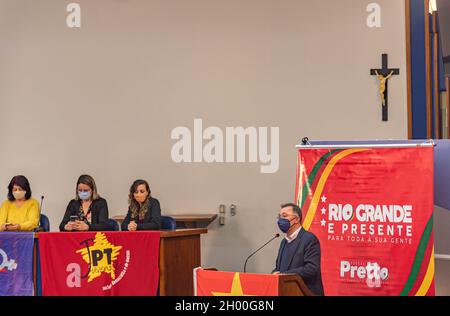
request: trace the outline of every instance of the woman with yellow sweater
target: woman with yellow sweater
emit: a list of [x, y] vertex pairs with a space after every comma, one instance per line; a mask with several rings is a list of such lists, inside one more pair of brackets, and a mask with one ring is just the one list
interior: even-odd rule
[[31, 197], [31, 192], [30, 185], [26, 177], [22, 176], [15, 176], [8, 186], [8, 200], [4, 202], [0, 208], [0, 231], [33, 231], [38, 226], [40, 214], [38, 201], [32, 198]]

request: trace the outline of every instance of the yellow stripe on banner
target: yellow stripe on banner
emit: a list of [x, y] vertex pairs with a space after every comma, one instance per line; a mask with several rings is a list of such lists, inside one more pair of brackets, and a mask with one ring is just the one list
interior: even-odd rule
[[433, 247], [428, 266], [427, 271], [420, 287], [416, 293], [415, 296], [425, 296], [430, 288], [431, 285], [434, 278], [435, 270], [435, 264], [434, 255], [435, 257], [434, 249], [434, 245]]
[[309, 229], [311, 225], [317, 209], [324, 187], [331, 172], [335, 165], [342, 159], [352, 154], [359, 152], [367, 151], [370, 149], [350, 149], [343, 151], [338, 154], [331, 159], [321, 176], [310, 205], [306, 216], [302, 226], [307, 230]]

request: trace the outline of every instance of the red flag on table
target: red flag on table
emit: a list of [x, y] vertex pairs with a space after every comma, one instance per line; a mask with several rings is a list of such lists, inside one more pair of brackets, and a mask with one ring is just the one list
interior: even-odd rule
[[197, 281], [197, 295], [200, 296], [278, 296], [278, 291], [279, 275], [250, 274], [234, 272], [212, 271], [199, 269], [196, 271]]
[[42, 292], [44, 296], [54, 296], [58, 295], [73, 296], [83, 295], [104, 296], [147, 296], [156, 295], [159, 279], [159, 272], [158, 265], [160, 232], [79, 232], [77, 233], [39, 233], [40, 256], [42, 280]]

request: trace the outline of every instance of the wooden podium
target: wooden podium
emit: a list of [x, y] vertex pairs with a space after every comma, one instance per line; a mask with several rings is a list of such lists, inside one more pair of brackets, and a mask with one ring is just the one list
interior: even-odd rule
[[287, 275], [279, 275], [279, 296], [315, 296], [309, 289], [306, 285], [301, 277], [296, 274], [291, 274]]
[[200, 238], [201, 234], [207, 233], [207, 229], [181, 229], [170, 231], [161, 231], [160, 239], [159, 266], [160, 281], [159, 288], [159, 294], [162, 296], [193, 296], [194, 292], [194, 284], [192, 275], [193, 269], [201, 265], [201, 257]]
[[294, 296], [315, 296], [306, 285], [301, 277], [296, 274], [277, 275], [263, 274], [251, 274], [247, 273], [219, 271], [209, 268], [210, 269], [197, 268], [194, 272], [194, 277], [197, 288], [196, 295], [203, 296]]

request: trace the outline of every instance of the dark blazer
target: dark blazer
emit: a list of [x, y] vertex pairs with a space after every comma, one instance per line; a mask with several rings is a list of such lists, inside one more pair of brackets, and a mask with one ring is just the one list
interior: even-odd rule
[[321, 253], [319, 241], [315, 235], [302, 228], [295, 240], [292, 241], [293, 247], [297, 249], [288, 261], [290, 263], [287, 271], [280, 271], [281, 255], [287, 242], [285, 238], [281, 242], [276, 262], [276, 267], [273, 272], [278, 271], [284, 274], [297, 274], [302, 278], [309, 289], [316, 295], [324, 295], [321, 273]]
[[[92, 201], [91, 208], [91, 223], [89, 229], [91, 231], [108, 231], [113, 229], [109, 226], [107, 222], [108, 220], [108, 208], [106, 200], [102, 198], [98, 198], [97, 200]], [[63, 219], [59, 227], [60, 231], [65, 231], [64, 227], [70, 220], [70, 216], [77, 215], [81, 205], [81, 201], [75, 199], [70, 201], [68, 205]]]
[[146, 212], [145, 216], [141, 222], [136, 218], [132, 218], [130, 208], [121, 226], [121, 231], [128, 231], [128, 224], [134, 219], [137, 224], [137, 230], [159, 230], [161, 227], [161, 210], [159, 201], [157, 199], [150, 197], [150, 202], [148, 207], [148, 211]]

